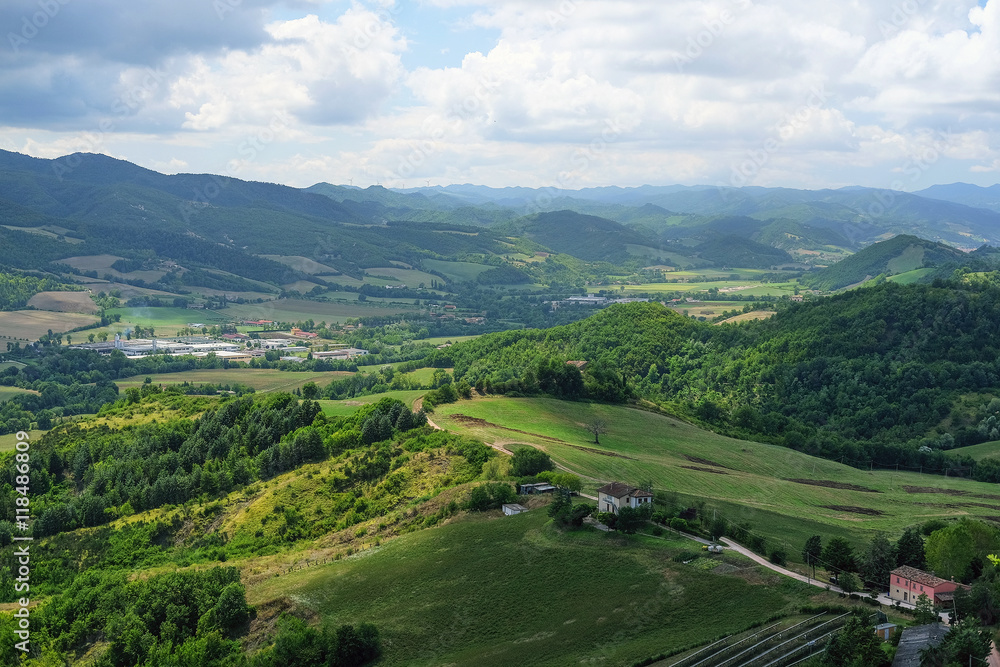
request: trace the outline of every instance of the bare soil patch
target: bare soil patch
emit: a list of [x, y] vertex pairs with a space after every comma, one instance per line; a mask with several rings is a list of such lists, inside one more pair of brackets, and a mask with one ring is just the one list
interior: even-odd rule
[[685, 453], [684, 458], [691, 462], [705, 465], [712, 466], [719, 468], [723, 468], [728, 470], [732, 470], [732, 468], [715, 462], [710, 460], [699, 457], [687, 455]]
[[915, 494], [929, 493], [927, 494], [941, 494], [953, 496], [961, 496], [984, 499], [995, 500], [1000, 500], [1000, 495], [992, 494], [974, 494], [964, 490], [948, 489], [944, 489], [933, 487], [911, 486], [907, 485], [902, 488], [908, 493]]
[[832, 510], [872, 516], [881, 516], [885, 514], [885, 512], [876, 509], [853, 506], [831, 505], [822, 505], [821, 507]]
[[816, 480], [789, 478], [784, 478], [784, 481], [788, 481], [801, 484], [837, 489], [857, 491], [871, 493], [882, 493], [881, 491], [857, 485], [826, 480]]
[[686, 469], [704, 472], [723, 475], [728, 475], [729, 473], [719, 470], [713, 468], [709, 468], [697, 466], [679, 466]]

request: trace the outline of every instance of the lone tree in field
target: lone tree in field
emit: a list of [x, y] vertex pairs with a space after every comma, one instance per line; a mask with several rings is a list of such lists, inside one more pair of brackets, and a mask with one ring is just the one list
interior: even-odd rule
[[599, 434], [607, 434], [607, 423], [602, 419], [595, 419], [586, 425], [587, 430], [594, 435], [594, 443], [599, 445]]

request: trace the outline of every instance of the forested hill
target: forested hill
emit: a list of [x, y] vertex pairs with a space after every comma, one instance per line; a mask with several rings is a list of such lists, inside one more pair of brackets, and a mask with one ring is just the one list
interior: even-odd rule
[[967, 260], [966, 254], [956, 248], [910, 235], [898, 235], [888, 240], [876, 243], [829, 267], [804, 278], [803, 282], [815, 288], [826, 290], [836, 289], [864, 281], [881, 275], [889, 276], [924, 268], [938, 267], [951, 263], [958, 263]]
[[[961, 396], [1000, 390], [1000, 288], [955, 284], [903, 286], [890, 283], [821, 300], [795, 305], [766, 321], [715, 327], [679, 316], [657, 303], [619, 304], [581, 322], [544, 331], [519, 331], [491, 335], [441, 351], [439, 363], [454, 364], [456, 378], [489, 392], [513, 394], [547, 393], [566, 397], [614, 400], [643, 397], [729, 433], [783, 443], [818, 455], [887, 464], [946, 466], [939, 449], [988, 439], [978, 427], [990, 396], [962, 404]], [[588, 360], [581, 376], [569, 360]]]

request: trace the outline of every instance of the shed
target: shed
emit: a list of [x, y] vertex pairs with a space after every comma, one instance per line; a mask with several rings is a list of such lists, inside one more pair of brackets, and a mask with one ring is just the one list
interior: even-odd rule
[[892, 623], [883, 623], [875, 626], [875, 634], [883, 641], [888, 641], [891, 637], [897, 625]]
[[514, 503], [509, 503], [507, 504], [503, 504], [502, 508], [505, 515], [509, 516], [518, 514], [524, 512], [528, 511], [528, 508], [520, 504]]
[[521, 484], [519, 493], [523, 495], [554, 492], [556, 488], [555, 486], [546, 482], [538, 482], [540, 483]]

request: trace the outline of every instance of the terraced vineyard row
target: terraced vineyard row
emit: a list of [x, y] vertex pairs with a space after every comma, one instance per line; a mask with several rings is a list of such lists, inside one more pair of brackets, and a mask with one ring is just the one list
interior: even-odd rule
[[782, 623], [773, 624], [747, 635], [734, 635], [715, 642], [673, 663], [668, 667], [789, 667], [822, 650], [829, 637], [843, 626], [850, 614], [821, 613], [787, 627], [782, 627]]

